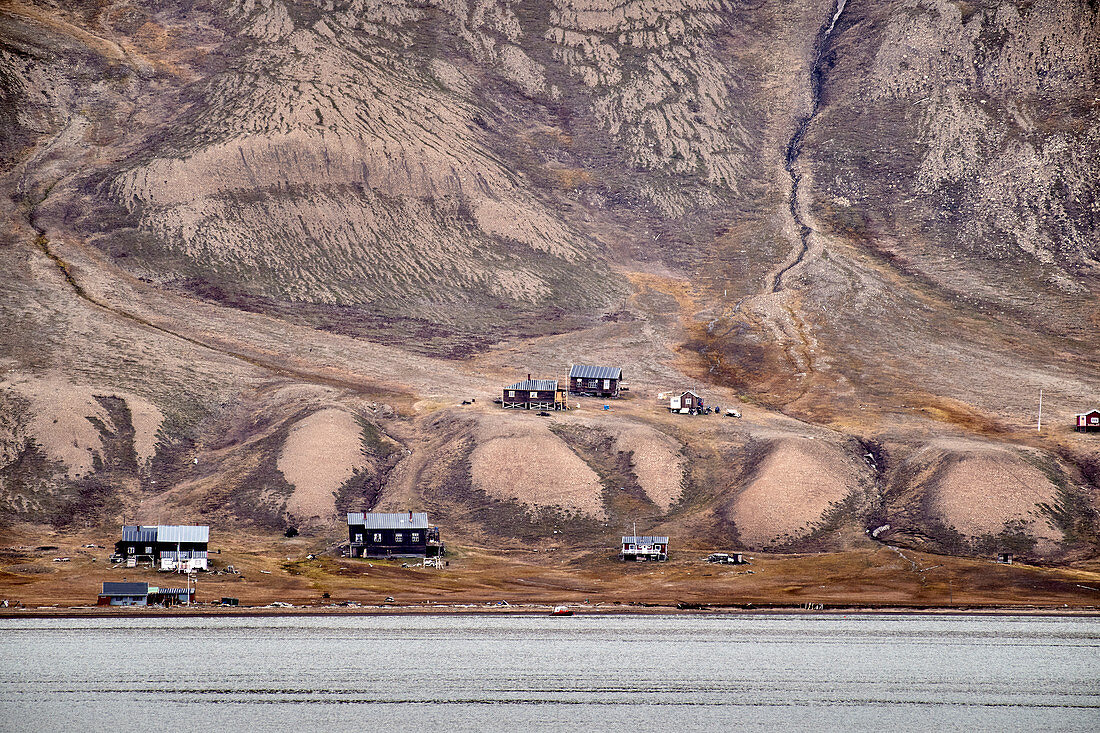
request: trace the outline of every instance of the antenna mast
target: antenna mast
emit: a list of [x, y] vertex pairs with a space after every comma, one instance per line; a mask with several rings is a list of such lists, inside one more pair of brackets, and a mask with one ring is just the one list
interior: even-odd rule
[[1038, 417], [1037, 424], [1037, 431], [1041, 432], [1041, 422], [1042, 406], [1043, 390], [1040, 388], [1039, 399]]

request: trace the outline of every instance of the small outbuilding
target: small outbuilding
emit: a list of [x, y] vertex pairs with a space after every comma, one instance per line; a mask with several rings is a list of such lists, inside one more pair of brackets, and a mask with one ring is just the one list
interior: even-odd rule
[[730, 552], [732, 553], [712, 553], [707, 557], [707, 562], [721, 564], [746, 564], [743, 553]]
[[657, 561], [664, 561], [668, 559], [668, 546], [669, 538], [665, 536], [622, 536], [622, 542], [621, 559], [625, 561], [633, 560], [638, 561], [652, 560]]
[[429, 526], [427, 513], [410, 511], [399, 513], [351, 513], [347, 514], [350, 556], [355, 557], [424, 557], [444, 554], [444, 548], [439, 537], [439, 528]]
[[573, 394], [606, 398], [618, 398], [623, 390], [623, 370], [619, 367], [572, 365], [569, 374], [569, 392]]
[[533, 379], [529, 373], [527, 379], [508, 386], [503, 390], [502, 407], [516, 409], [563, 410], [567, 409], [567, 400], [565, 390], [559, 389], [557, 380]]
[[1078, 432], [1100, 432], [1100, 409], [1099, 409], [1076, 415], [1076, 421], [1075, 430]]
[[669, 402], [669, 411], [684, 414], [698, 414], [704, 411], [704, 399], [691, 390], [672, 395]]

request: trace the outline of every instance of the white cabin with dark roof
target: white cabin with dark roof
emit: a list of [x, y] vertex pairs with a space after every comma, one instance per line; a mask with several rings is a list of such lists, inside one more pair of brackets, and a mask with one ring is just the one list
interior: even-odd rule
[[668, 548], [669, 538], [665, 536], [622, 536], [622, 542], [621, 559], [625, 561], [633, 560], [638, 561], [652, 560], [657, 561], [664, 561], [668, 559]]

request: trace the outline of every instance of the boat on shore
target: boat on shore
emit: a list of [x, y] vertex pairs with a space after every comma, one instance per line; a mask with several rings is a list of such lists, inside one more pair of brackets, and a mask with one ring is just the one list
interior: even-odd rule
[[551, 611], [550, 615], [555, 616], [573, 616], [573, 611], [566, 606], [557, 606]]

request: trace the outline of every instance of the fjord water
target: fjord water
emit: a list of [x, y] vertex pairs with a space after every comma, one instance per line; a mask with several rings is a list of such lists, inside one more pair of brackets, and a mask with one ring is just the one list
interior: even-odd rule
[[369, 616], [251, 618], [50, 619], [0, 620], [0, 730], [49, 731], [85, 729], [435, 731], [555, 730], [775, 730], [796, 728], [830, 730], [1100, 730], [1100, 620], [1083, 618], [890, 615], [574, 616], [395, 615]]

